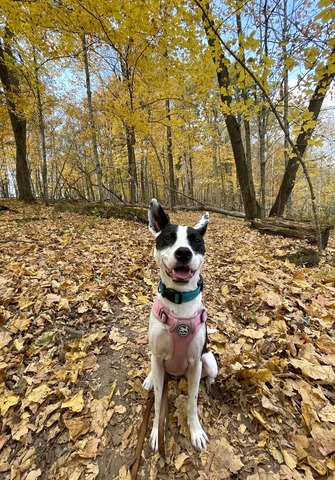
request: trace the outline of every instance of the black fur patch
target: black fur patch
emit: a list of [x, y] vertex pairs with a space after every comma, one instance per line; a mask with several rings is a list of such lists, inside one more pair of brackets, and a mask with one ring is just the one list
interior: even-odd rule
[[201, 234], [198, 230], [188, 226], [187, 231], [187, 236], [189, 244], [193, 251], [196, 253], [203, 255], [205, 254], [205, 244], [203, 238]]
[[178, 226], [173, 224], [168, 224], [162, 231], [156, 240], [156, 249], [159, 250], [163, 250], [168, 247], [172, 246], [175, 242], [177, 238], [177, 232]]

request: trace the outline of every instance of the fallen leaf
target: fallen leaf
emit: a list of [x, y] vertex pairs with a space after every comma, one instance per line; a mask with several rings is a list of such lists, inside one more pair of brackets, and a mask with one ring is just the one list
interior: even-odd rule
[[5, 415], [9, 409], [10, 408], [18, 404], [20, 400], [20, 397], [16, 395], [10, 393], [6, 393], [6, 394], [0, 396], [0, 409], [1, 415]]
[[91, 422], [87, 418], [83, 417], [75, 417], [73, 418], [65, 419], [64, 422], [69, 431], [70, 438], [72, 441], [76, 441], [79, 437], [83, 435], [89, 431], [91, 426]]
[[100, 441], [100, 439], [96, 438], [88, 438], [78, 443], [78, 447], [74, 453], [74, 455], [78, 455], [79, 457], [86, 458], [96, 458], [96, 457], [98, 453], [98, 448]]
[[180, 453], [176, 458], [174, 462], [176, 469], [179, 471], [183, 464], [184, 464], [185, 460], [189, 458], [189, 456], [188, 455], [184, 453]]
[[1, 331], [0, 334], [0, 349], [1, 349], [5, 346], [9, 344], [12, 340], [12, 336], [9, 332], [5, 331]]
[[83, 390], [80, 390], [68, 400], [62, 403], [61, 406], [63, 408], [69, 408], [71, 411], [76, 412], [81, 412], [84, 407]]

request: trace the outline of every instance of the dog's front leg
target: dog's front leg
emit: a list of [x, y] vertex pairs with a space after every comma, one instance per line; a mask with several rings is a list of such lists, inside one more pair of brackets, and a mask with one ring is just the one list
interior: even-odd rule
[[165, 373], [163, 361], [162, 359], [158, 358], [153, 355], [151, 361], [151, 372], [153, 383], [154, 389], [155, 405], [155, 409], [153, 426], [151, 434], [151, 445], [154, 452], [158, 451], [158, 437], [159, 421], [161, 404], [163, 388], [164, 384]]
[[199, 387], [201, 377], [202, 365], [201, 360], [194, 360], [189, 363], [187, 374], [188, 382], [188, 423], [190, 431], [191, 437], [191, 442], [193, 446], [199, 450], [207, 446], [208, 438], [206, 434], [202, 428], [198, 416], [198, 412], [197, 407]]

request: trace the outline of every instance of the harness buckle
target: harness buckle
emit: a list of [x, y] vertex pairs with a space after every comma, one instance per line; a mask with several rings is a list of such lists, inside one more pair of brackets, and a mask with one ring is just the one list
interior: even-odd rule
[[169, 318], [167, 313], [165, 312], [164, 308], [162, 308], [159, 313], [160, 318], [162, 322], [162, 323], [166, 324], [167, 323]]

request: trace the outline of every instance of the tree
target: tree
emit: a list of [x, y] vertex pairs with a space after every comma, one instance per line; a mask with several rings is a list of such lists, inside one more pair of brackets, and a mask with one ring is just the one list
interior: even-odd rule
[[0, 42], [0, 79], [3, 86], [6, 103], [11, 123], [15, 141], [16, 151], [16, 179], [20, 199], [29, 202], [34, 202], [34, 197], [31, 186], [30, 172], [27, 161], [27, 147], [26, 143], [27, 123], [24, 112], [20, 104], [20, 78], [19, 71], [12, 48], [10, 44], [13, 35], [6, 29], [4, 38]]
[[99, 201], [102, 202], [104, 197], [103, 189], [102, 176], [102, 171], [101, 164], [99, 158], [97, 142], [96, 129], [95, 122], [92, 99], [91, 84], [91, 80], [89, 64], [88, 55], [88, 50], [85, 33], [84, 32], [81, 36], [83, 51], [83, 56], [85, 69], [85, 73], [86, 87], [88, 108], [89, 120], [89, 125], [91, 133], [93, 156], [96, 169], [96, 173], [98, 184], [99, 197]]
[[[213, 60], [217, 66], [217, 74], [222, 102], [225, 106], [227, 128], [231, 139], [239, 181], [243, 197], [247, 218], [254, 218], [257, 214], [256, 208], [246, 208], [246, 200], [253, 202], [253, 206], [257, 204], [252, 187], [252, 174], [245, 165], [245, 156], [236, 124], [236, 119], [232, 114], [232, 97], [230, 93], [231, 89], [229, 72], [230, 60], [224, 55], [225, 50], [244, 71], [246, 75], [259, 87], [268, 106], [274, 115], [293, 153], [287, 165], [283, 181], [271, 214], [282, 214], [294, 184], [296, 172], [301, 163], [310, 189], [313, 210], [316, 218], [315, 196], [313, 186], [303, 159], [304, 153], [314, 131], [317, 119], [324, 99], [334, 76], [334, 49], [330, 52], [325, 68], [319, 67], [320, 73], [316, 71], [316, 85], [307, 110], [304, 115], [299, 134], [295, 144], [281, 117], [279, 112], [271, 98], [265, 83], [257, 71], [250, 68], [242, 57], [242, 60], [223, 39], [215, 22], [213, 14], [208, 4], [204, 4], [200, 1], [194, 0], [202, 14], [203, 23], [207, 38], [212, 51]], [[266, 54], [264, 60], [264, 65], [272, 65]], [[313, 58], [315, 65], [318, 51], [314, 48]], [[238, 171], [242, 167], [243, 177]]]
[[324, 67], [321, 69], [320, 76], [310, 100], [308, 106], [305, 116], [305, 119], [302, 124], [294, 146], [295, 146], [293, 153], [289, 159], [287, 164], [280, 188], [273, 206], [270, 212], [270, 216], [282, 216], [286, 205], [294, 187], [298, 170], [301, 163], [299, 159], [303, 158], [310, 140], [314, 132], [324, 99], [335, 76], [335, 47], [333, 47]]
[[222, 104], [226, 105], [227, 112], [225, 115], [225, 121], [232, 147], [238, 179], [241, 191], [246, 218], [252, 219], [260, 216], [260, 207], [257, 201], [256, 196], [251, 168], [246, 155], [243, 143], [240, 125], [236, 117], [230, 109], [232, 102], [232, 95], [229, 93], [231, 89], [231, 84], [229, 71], [227, 66], [228, 62], [218, 42], [218, 38], [215, 34], [216, 30], [214, 25], [210, 18], [208, 8], [206, 9], [196, 0], [195, 1], [200, 7], [203, 13], [203, 22], [208, 42], [212, 52], [213, 60], [215, 66], [220, 94]]

